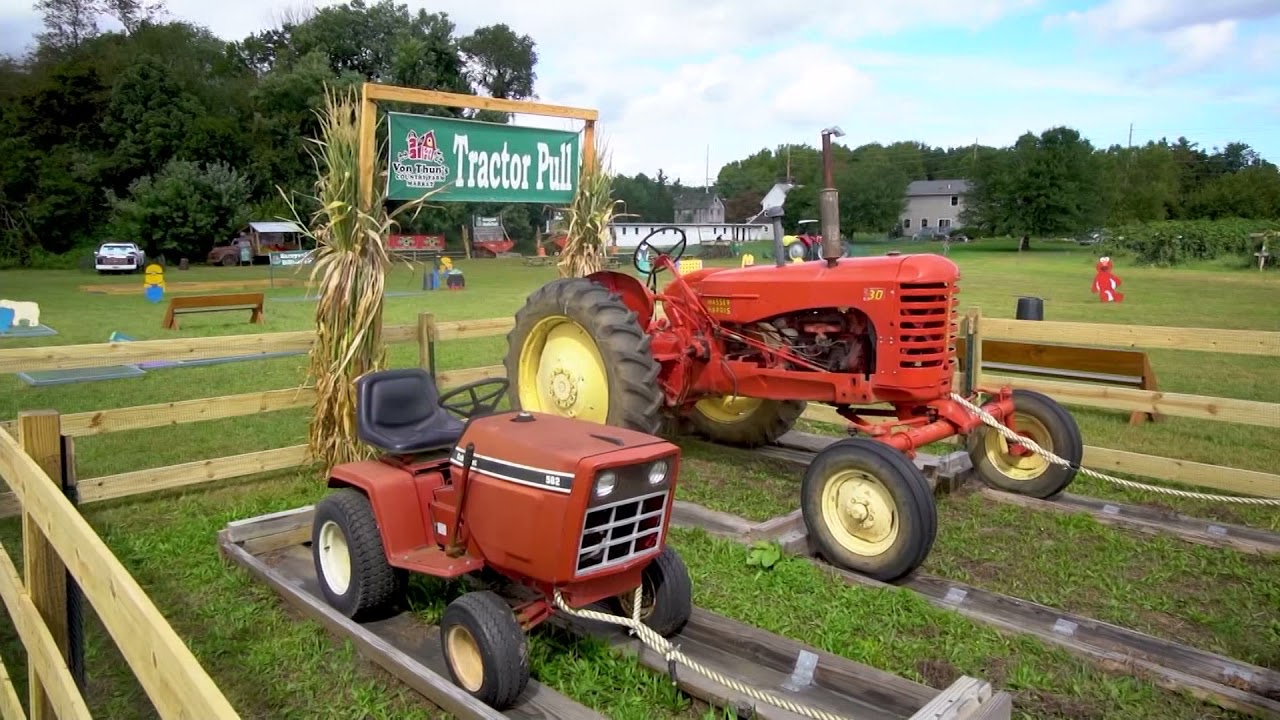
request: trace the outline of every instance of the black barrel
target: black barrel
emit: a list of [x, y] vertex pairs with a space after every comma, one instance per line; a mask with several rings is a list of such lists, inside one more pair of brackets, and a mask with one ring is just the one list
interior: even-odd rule
[[1016, 319], [1021, 320], [1027, 320], [1042, 321], [1044, 318], [1043, 299], [1035, 297], [1019, 297], [1017, 302], [1016, 313]]

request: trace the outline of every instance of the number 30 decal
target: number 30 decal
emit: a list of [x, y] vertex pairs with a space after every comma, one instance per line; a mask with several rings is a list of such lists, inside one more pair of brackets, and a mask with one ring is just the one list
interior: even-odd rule
[[883, 299], [885, 292], [883, 288], [864, 288], [863, 301], [874, 301]]

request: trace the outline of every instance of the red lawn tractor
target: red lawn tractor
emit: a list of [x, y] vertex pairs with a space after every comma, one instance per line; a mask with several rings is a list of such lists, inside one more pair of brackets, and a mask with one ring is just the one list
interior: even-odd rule
[[467, 592], [448, 605], [440, 622], [442, 648], [453, 682], [497, 710], [510, 706], [525, 688], [529, 675], [525, 633], [552, 615], [557, 591], [570, 609], [602, 603], [631, 618], [635, 588], [642, 587], [640, 618], [657, 633], [670, 637], [685, 625], [691, 613], [691, 584], [686, 568], [675, 550], [665, 545], [680, 457], [678, 447], [650, 434], [533, 412], [494, 412], [507, 391], [506, 379], [478, 381], [438, 396], [431, 374], [416, 368], [373, 372], [356, 380], [358, 438], [386, 454], [379, 458], [332, 467], [328, 485], [337, 490], [317, 504], [312, 534], [313, 560], [322, 592], [328, 603], [357, 622], [385, 614], [405, 594], [409, 572], [453, 580], [469, 574], [512, 583], [525, 599], [509, 599], [489, 589]]
[[[662, 253], [642, 240], [636, 257], [649, 248], [648, 286], [630, 274], [609, 271], [555, 281], [532, 293], [516, 316], [505, 363], [513, 406], [658, 434], [668, 417], [717, 442], [748, 447], [770, 443], [793, 427], [808, 402], [831, 404], [849, 423], [850, 435], [820, 452], [805, 471], [800, 503], [809, 534], [822, 555], [839, 566], [888, 582], [909, 574], [925, 560], [936, 534], [936, 510], [928, 483], [910, 459], [918, 448], [956, 435], [967, 435], [968, 449], [979, 477], [1000, 489], [1045, 498], [1064, 490], [1076, 474], [1003, 439], [950, 397], [957, 366], [955, 347], [958, 266], [936, 254], [846, 258], [838, 241], [823, 247], [823, 259], [787, 264], [781, 251], [780, 219], [775, 219], [775, 265], [704, 269], [681, 276], [676, 270], [685, 240]], [[1083, 446], [1074, 419], [1052, 399], [1032, 391], [978, 388], [989, 398], [980, 407], [1019, 433], [1078, 466]], [[671, 271], [670, 282], [658, 292], [656, 275]]]

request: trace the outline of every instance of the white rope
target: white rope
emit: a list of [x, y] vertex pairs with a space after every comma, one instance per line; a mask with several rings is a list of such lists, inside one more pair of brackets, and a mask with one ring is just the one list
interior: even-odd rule
[[626, 627], [641, 640], [643, 644], [661, 656], [667, 663], [674, 681], [676, 661], [724, 686], [751, 698], [815, 720], [854, 720], [846, 716], [836, 715], [823, 710], [801, 705], [773, 694], [759, 690], [709, 668], [683, 654], [679, 649], [640, 620], [642, 586], [637, 586], [634, 594], [632, 618], [584, 609], [574, 609], [567, 606], [559, 590], [555, 590], [553, 596], [555, 607], [566, 614], [584, 619], [610, 623]]
[[1230, 496], [1201, 493], [1147, 484], [1121, 479], [1074, 464], [1042, 448], [1029, 438], [1018, 435], [981, 408], [971, 403], [957, 393], [952, 393], [951, 398], [963, 406], [1011, 443], [1019, 444], [1038, 454], [1057, 465], [1072, 468], [1085, 475], [1126, 487], [1185, 498], [1218, 502], [1280, 507], [1280, 498], [1265, 498]]

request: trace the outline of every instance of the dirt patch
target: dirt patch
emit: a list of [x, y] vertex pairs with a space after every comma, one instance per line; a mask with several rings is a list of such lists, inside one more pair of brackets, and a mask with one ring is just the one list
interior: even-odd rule
[[982, 677], [988, 681], [993, 687], [1003, 687], [1008, 675], [1008, 671], [1009, 659], [1004, 657], [991, 657], [983, 664]]
[[1014, 706], [1021, 712], [1033, 717], [1042, 719], [1085, 720], [1101, 719], [1107, 716], [1106, 710], [1099, 701], [1090, 701], [1068, 696], [1034, 690], [1025, 690], [1015, 693]]
[[947, 688], [962, 675], [952, 664], [945, 660], [924, 660], [917, 663], [915, 667], [917, 671], [924, 679], [925, 684], [939, 690]]
[[992, 564], [958, 557], [953, 560], [969, 577], [968, 583], [980, 587], [988, 586], [1007, 574], [999, 567]]

